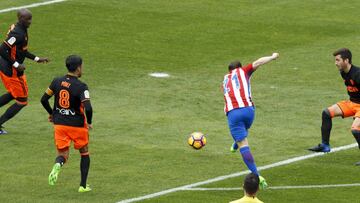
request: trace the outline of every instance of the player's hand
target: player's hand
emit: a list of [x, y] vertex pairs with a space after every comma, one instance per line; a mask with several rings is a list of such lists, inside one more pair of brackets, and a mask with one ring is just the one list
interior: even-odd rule
[[276, 59], [279, 57], [279, 53], [273, 53], [272, 56], [275, 60]]
[[38, 58], [40, 59], [36, 62], [39, 63], [48, 63], [50, 60], [47, 58]]
[[19, 64], [19, 65], [16, 69], [19, 71], [24, 71], [26, 69], [24, 65], [25, 64]]
[[91, 124], [87, 124], [87, 128], [90, 130], [94, 129], [93, 128], [93, 125]]
[[49, 122], [53, 122], [53, 116], [51, 115], [49, 115], [48, 120]]

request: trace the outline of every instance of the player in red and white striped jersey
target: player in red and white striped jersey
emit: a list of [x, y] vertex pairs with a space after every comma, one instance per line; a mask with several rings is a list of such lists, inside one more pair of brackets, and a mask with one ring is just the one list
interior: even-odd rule
[[229, 73], [224, 76], [223, 89], [225, 104], [224, 110], [227, 116], [229, 126], [231, 134], [234, 140], [234, 144], [232, 146], [230, 151], [235, 152], [240, 147], [240, 152], [245, 163], [251, 172], [258, 175], [260, 179], [260, 185], [263, 189], [267, 185], [264, 178], [259, 175], [257, 168], [249, 148], [247, 138], [248, 130], [251, 126], [254, 119], [254, 114], [255, 108], [251, 96], [251, 91], [250, 80], [252, 73], [260, 67], [260, 66], [278, 58], [280, 54], [274, 53], [270, 56], [262, 57], [250, 64], [243, 67], [239, 61], [232, 62], [229, 66]]
[[232, 70], [228, 74], [224, 76], [223, 86], [225, 103], [225, 109], [224, 107], [225, 114], [233, 109], [250, 106], [254, 106], [251, 98], [250, 83], [250, 77], [254, 70], [252, 64], [248, 64], [246, 67], [241, 67], [240, 62], [236, 61], [234, 64], [242, 68], [236, 68]]

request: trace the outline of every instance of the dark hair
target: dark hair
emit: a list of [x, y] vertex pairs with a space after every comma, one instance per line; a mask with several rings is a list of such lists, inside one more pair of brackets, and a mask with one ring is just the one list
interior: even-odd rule
[[333, 57], [334, 56], [340, 55], [343, 60], [348, 59], [350, 64], [352, 63], [352, 54], [350, 50], [346, 48], [342, 48], [338, 50], [333, 53]]
[[245, 178], [243, 187], [246, 193], [250, 195], [255, 195], [259, 188], [259, 180], [260, 182], [258, 175], [257, 175], [253, 173], [249, 173]]
[[241, 62], [239, 61], [234, 61], [230, 63], [228, 67], [229, 71], [230, 71], [237, 68], [242, 67]]
[[66, 66], [69, 72], [75, 72], [77, 68], [81, 65], [82, 65], [82, 58], [80, 56], [76, 55], [71, 55], [66, 58]]

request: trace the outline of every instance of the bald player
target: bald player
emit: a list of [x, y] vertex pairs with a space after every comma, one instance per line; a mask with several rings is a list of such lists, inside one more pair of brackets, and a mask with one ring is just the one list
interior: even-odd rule
[[32, 22], [32, 13], [27, 9], [21, 9], [17, 11], [18, 22], [11, 25], [5, 40], [0, 47], [0, 77], [7, 91], [5, 94], [0, 97], [0, 107], [1, 107], [9, 103], [10, 101], [15, 100], [15, 103], [8, 108], [0, 118], [0, 135], [8, 133], [3, 128], [3, 124], [17, 114], [21, 109], [27, 105], [28, 91], [28, 87], [26, 77], [24, 73], [25, 68], [24, 61], [26, 57], [38, 63], [45, 63], [49, 62], [49, 58], [42, 58], [35, 55], [28, 51], [28, 29]]

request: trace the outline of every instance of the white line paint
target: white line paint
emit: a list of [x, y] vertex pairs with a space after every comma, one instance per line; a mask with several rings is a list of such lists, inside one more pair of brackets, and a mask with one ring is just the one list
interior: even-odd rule
[[27, 5], [16, 7], [12, 7], [5, 9], [0, 10], [0, 13], [4, 13], [12, 11], [14, 11], [24, 8], [29, 8], [42, 6], [51, 4], [63, 2], [68, 0], [51, 0], [53, 1], [48, 1], [39, 3], [35, 3]]
[[[202, 185], [209, 184], [215, 182], [221, 181], [227, 179], [236, 177], [250, 173], [247, 169], [246, 171], [242, 171], [240, 172], [227, 175], [221, 176], [211, 179], [204, 181], [191, 184], [178, 187], [169, 189], [139, 197], [124, 200], [117, 202], [120, 203], [129, 203], [148, 199], [160, 196], [179, 191], [184, 190]], [[259, 167], [258, 168], [259, 171], [279, 166], [285, 165], [303, 160], [312, 158], [325, 155], [327, 153], [312, 153], [310, 154], [293, 158], [282, 161], [267, 165]], [[343, 146], [335, 148], [332, 149], [330, 153], [332, 153], [340, 151], [345, 150], [358, 146], [356, 142], [352, 144]]]
[[[360, 183], [353, 183], [351, 184], [340, 184], [322, 185], [311, 185], [293, 186], [272, 186], [267, 188], [266, 190], [270, 189], [274, 190], [291, 189], [308, 189], [321, 188], [319, 189], [326, 188], [347, 187], [356, 187], [360, 186]], [[243, 190], [243, 188], [242, 188], [236, 187], [238, 188], [188, 188], [183, 190], [190, 191], [228, 191], [239, 190]]]
[[162, 78], [166, 78], [171, 76], [167, 73], [161, 72], [156, 72], [148, 74], [153, 77]]
[[[236, 187], [232, 188], [187, 188], [182, 191], [235, 191], [242, 190], [244, 189], [239, 187]], [[269, 186], [267, 189], [266, 187], [266, 190], [270, 188]]]

